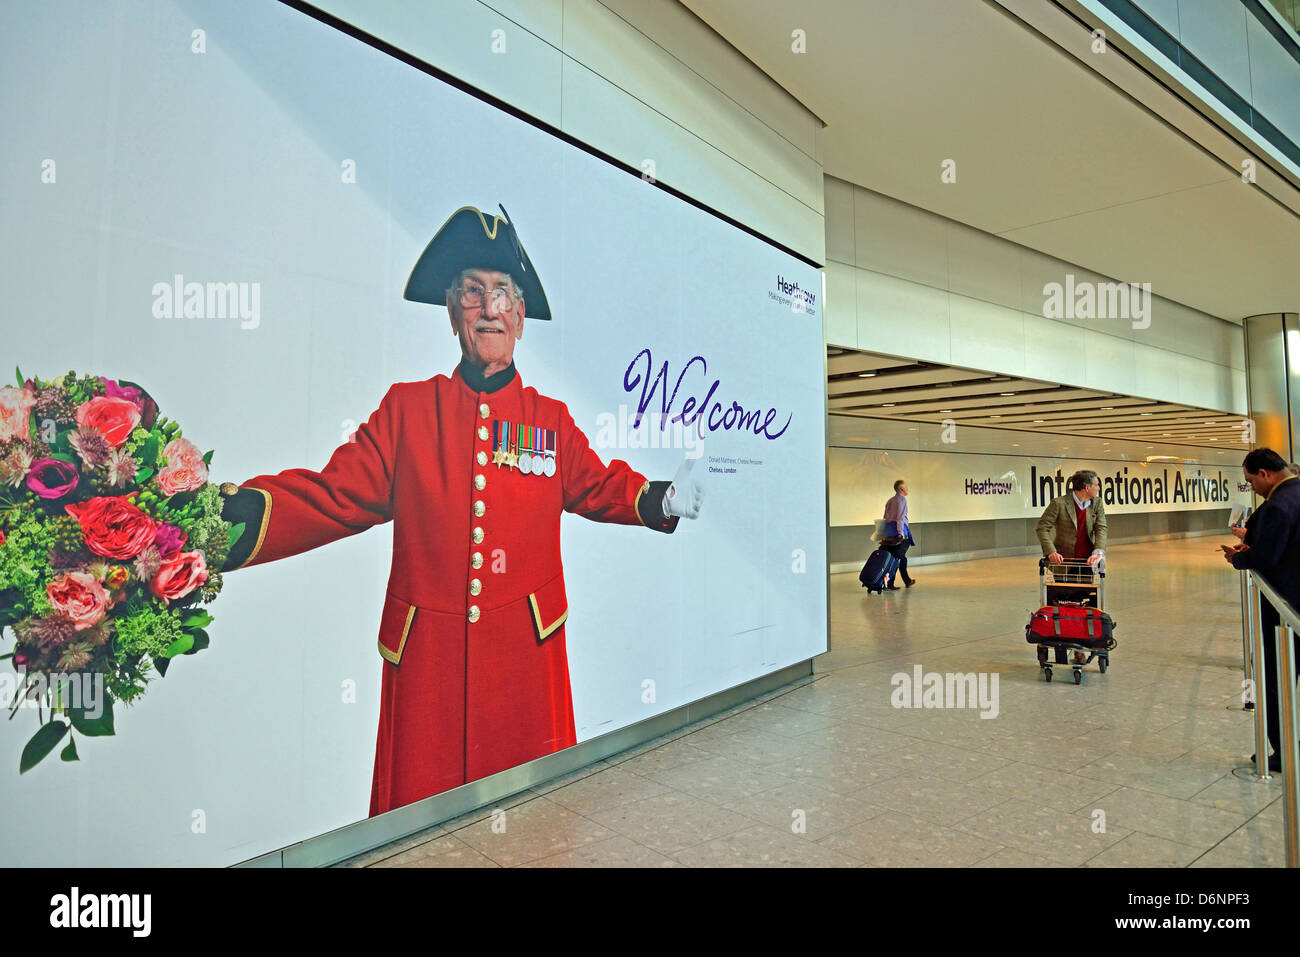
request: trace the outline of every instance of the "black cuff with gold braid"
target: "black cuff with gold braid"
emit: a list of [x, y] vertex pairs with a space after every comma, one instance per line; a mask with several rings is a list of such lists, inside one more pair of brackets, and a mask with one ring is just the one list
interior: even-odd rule
[[245, 527], [240, 537], [230, 549], [221, 570], [227, 571], [239, 568], [252, 558], [261, 542], [264, 532], [264, 521], [269, 497], [261, 489], [241, 488], [228, 481], [220, 486], [223, 501], [222, 518], [232, 524], [243, 523]]
[[666, 481], [650, 481], [643, 486], [636, 499], [636, 508], [639, 519], [646, 527], [671, 534], [676, 528], [680, 519], [676, 516], [664, 518], [663, 500], [671, 483]]

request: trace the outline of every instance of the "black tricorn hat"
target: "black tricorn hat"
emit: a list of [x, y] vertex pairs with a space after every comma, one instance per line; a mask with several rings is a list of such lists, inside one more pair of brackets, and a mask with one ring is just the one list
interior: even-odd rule
[[405, 289], [404, 299], [444, 306], [446, 300], [446, 290], [454, 284], [464, 269], [481, 269], [508, 273], [516, 283], [525, 301], [527, 319], [551, 320], [549, 306], [538, 276], [503, 206], [501, 216], [487, 216], [475, 207], [467, 206], [455, 211], [433, 237], [414, 266]]

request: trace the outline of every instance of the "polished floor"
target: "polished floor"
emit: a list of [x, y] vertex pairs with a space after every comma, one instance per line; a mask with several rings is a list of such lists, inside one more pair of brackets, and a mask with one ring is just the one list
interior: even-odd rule
[[[1254, 751], [1252, 715], [1242, 710], [1239, 578], [1221, 560], [1214, 537], [1112, 548], [1107, 598], [1119, 642], [1106, 675], [1091, 664], [1077, 687], [1067, 667], [1045, 683], [1023, 627], [1037, 601], [1035, 560], [1015, 557], [915, 568], [916, 588], [868, 597], [852, 574], [833, 576], [831, 587], [832, 651], [818, 659], [813, 677], [475, 813], [346, 862], [351, 867], [629, 866], [1266, 867], [1284, 864], [1281, 782], [1234, 775]], [[919, 665], [924, 673], [984, 673], [988, 692], [997, 675], [997, 715], [985, 719], [978, 708], [895, 708], [896, 688]]]

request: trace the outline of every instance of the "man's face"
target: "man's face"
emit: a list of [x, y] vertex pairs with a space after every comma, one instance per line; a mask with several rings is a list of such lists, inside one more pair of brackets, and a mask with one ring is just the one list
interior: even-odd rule
[[1081, 490], [1074, 492], [1081, 502], [1089, 501], [1096, 498], [1100, 493], [1100, 481], [1096, 480], [1090, 485]]
[[1246, 480], [1251, 486], [1253, 491], [1262, 497], [1267, 497], [1279, 479], [1285, 476], [1281, 473], [1273, 472], [1264, 468], [1258, 472], [1252, 473], [1243, 469], [1243, 473]]
[[471, 363], [482, 368], [487, 376], [503, 370], [512, 362], [515, 342], [522, 338], [522, 328], [526, 306], [521, 296], [512, 303], [510, 278], [507, 274], [488, 270], [468, 269], [457, 289], [447, 297], [447, 307], [453, 331], [460, 341], [463, 356]]
[[904, 484], [900, 485], [898, 490], [902, 495], [907, 496], [908, 494], [908, 488], [905, 482]]

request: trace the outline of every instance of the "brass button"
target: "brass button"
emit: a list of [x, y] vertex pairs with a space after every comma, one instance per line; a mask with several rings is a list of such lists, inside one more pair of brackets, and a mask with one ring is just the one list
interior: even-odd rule
[[484, 539], [484, 533], [482, 527], [475, 527], [472, 531], [472, 540], [474, 544], [481, 544]]
[[485, 403], [479, 405], [479, 414], [481, 418], [486, 419], [490, 416], [490, 410], [488, 405]]
[[486, 479], [484, 475], [480, 474], [475, 476], [474, 483], [475, 490], [483, 490], [486, 485]]
[[489, 436], [486, 426], [479, 425], [477, 432], [478, 439], [485, 442]]
[[483, 501], [480, 500], [473, 503], [473, 512], [476, 517], [482, 517], [485, 512], [485, 505]]
[[486, 466], [488, 459], [487, 452], [480, 450], [476, 455], [476, 461], [479, 466]]
[[473, 597], [479, 595], [482, 589], [482, 585], [480, 579], [472, 579], [469, 586], [470, 593]]
[[479, 552], [473, 552], [471, 559], [471, 564], [472, 568], [477, 569], [481, 568], [483, 563], [483, 555]]
[[468, 620], [470, 623], [474, 623], [478, 621], [480, 617], [480, 608], [476, 605], [471, 605], [468, 610]]

